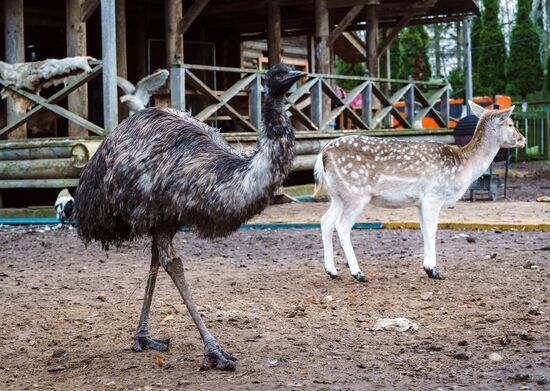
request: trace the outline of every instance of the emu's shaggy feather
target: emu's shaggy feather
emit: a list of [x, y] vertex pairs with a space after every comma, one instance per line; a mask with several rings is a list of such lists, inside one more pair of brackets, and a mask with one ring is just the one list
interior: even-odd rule
[[286, 115], [273, 115], [280, 112], [280, 102], [266, 101], [263, 108], [265, 121], [256, 152], [249, 156], [233, 149], [216, 130], [185, 113], [172, 109], [148, 108], [125, 119], [104, 141], [83, 171], [76, 195], [76, 217], [79, 234], [84, 241], [99, 240], [104, 247], [164, 229], [187, 225], [195, 228], [200, 236], [211, 238], [228, 235], [244, 222], [264, 209], [275, 191], [289, 172], [294, 152], [294, 134]]

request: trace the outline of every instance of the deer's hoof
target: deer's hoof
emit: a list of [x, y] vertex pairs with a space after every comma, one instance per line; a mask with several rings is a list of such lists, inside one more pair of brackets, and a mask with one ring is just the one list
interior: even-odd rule
[[436, 268], [438, 267], [434, 267], [432, 268], [424, 268], [424, 269], [427, 274], [429, 278], [433, 279], [444, 280], [445, 278], [441, 272]]
[[357, 273], [352, 276], [358, 281], [361, 282], [368, 282], [368, 279], [361, 271]]
[[338, 278], [338, 274], [335, 272], [326, 271], [326, 272], [329, 276], [332, 279], [336, 279]]

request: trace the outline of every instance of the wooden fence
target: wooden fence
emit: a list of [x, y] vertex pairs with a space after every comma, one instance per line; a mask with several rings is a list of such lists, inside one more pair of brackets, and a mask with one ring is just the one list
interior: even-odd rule
[[524, 157], [539, 159], [550, 159], [550, 112], [546, 111], [531, 111], [529, 112], [520, 112], [513, 115], [516, 126], [526, 138], [526, 146], [525, 150], [520, 150], [516, 149], [514, 152], [515, 156], [515, 161]]

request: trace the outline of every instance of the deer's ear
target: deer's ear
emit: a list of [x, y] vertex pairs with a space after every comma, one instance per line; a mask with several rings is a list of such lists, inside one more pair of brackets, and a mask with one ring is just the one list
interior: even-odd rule
[[496, 115], [499, 121], [499, 122], [503, 122], [507, 120], [511, 115], [515, 107], [516, 106], [511, 106], [510, 108], [498, 111], [498, 112]]
[[471, 100], [468, 101], [470, 108], [471, 112], [477, 117], [480, 118], [483, 113], [485, 110], [485, 109]]

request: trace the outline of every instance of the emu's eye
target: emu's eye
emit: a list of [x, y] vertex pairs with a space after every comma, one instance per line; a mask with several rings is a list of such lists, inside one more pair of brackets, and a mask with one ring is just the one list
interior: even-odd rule
[[274, 75], [275, 79], [279, 80], [280, 78], [281, 80], [282, 74], [280, 73], [278, 73]]

